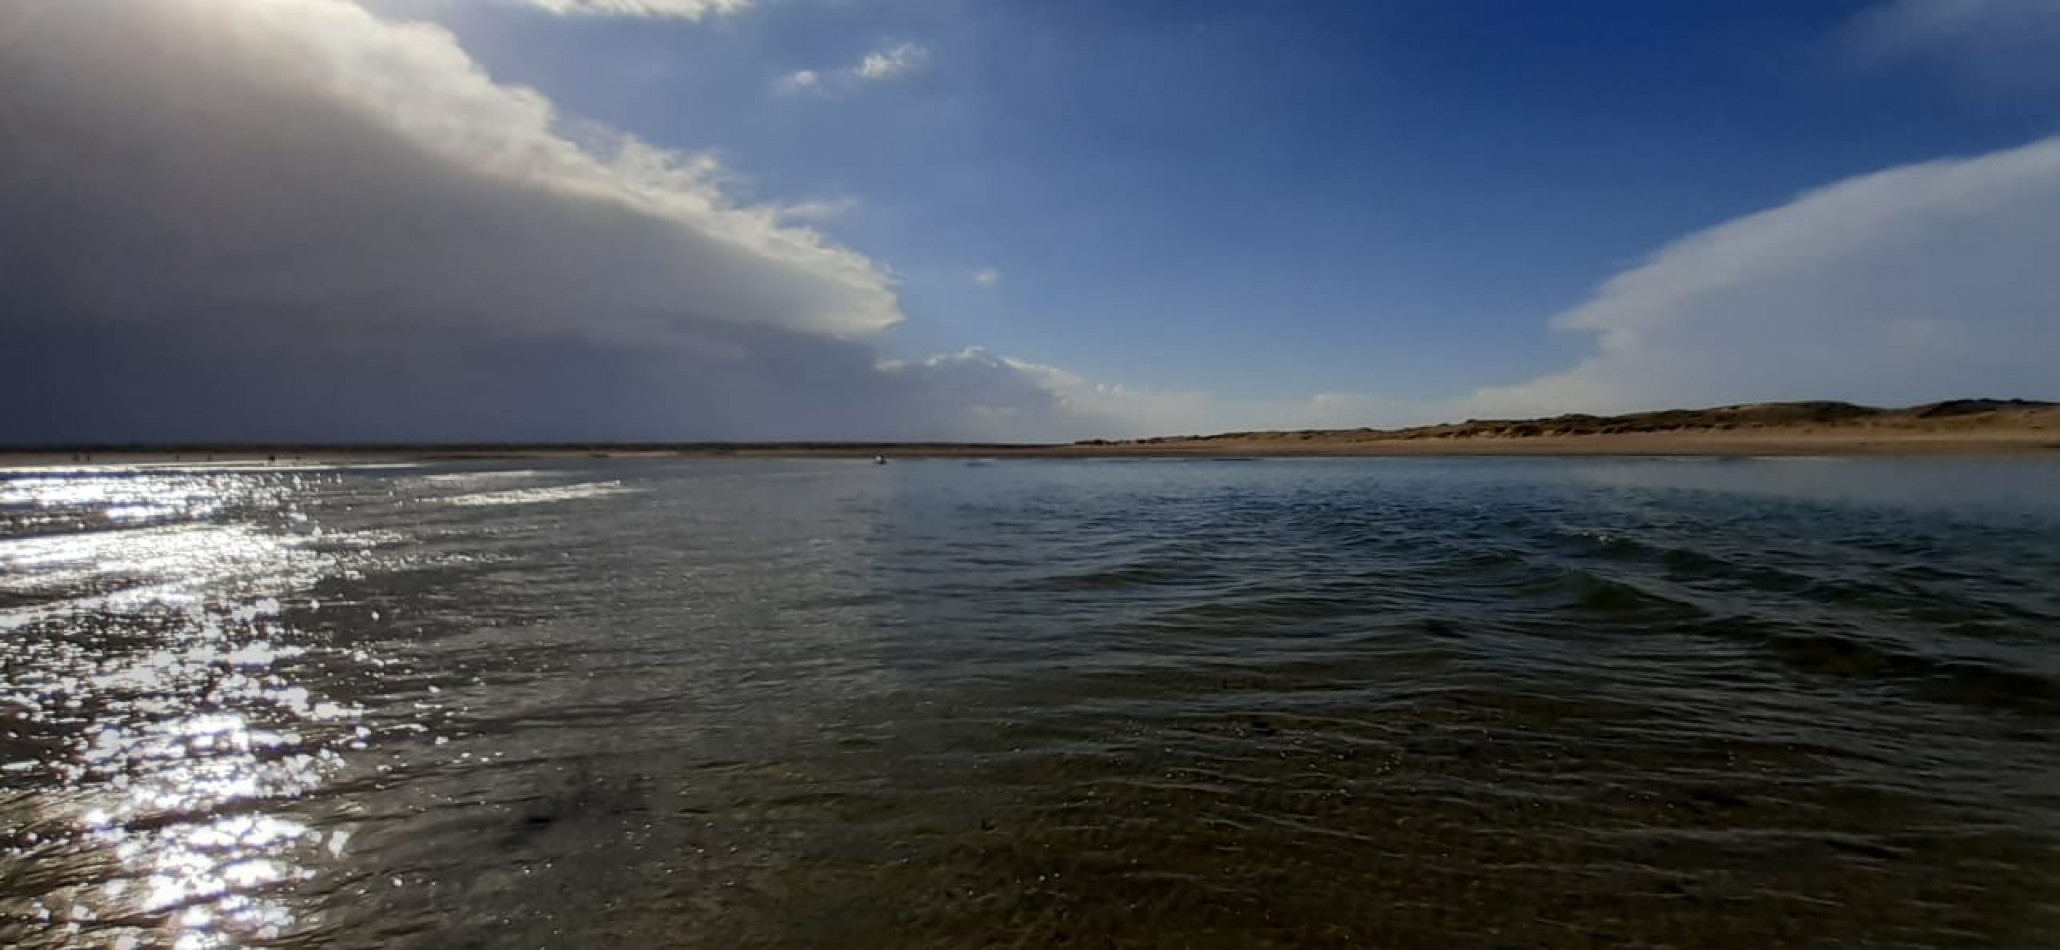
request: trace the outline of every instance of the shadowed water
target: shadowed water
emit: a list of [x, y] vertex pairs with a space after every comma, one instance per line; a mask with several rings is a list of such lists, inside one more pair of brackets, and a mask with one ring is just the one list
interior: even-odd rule
[[25, 947], [1109, 947], [2053, 946], [2060, 924], [2060, 467], [2048, 460], [1476, 460], [1222, 462], [604, 462], [526, 467], [167, 468], [0, 473], [0, 943]]

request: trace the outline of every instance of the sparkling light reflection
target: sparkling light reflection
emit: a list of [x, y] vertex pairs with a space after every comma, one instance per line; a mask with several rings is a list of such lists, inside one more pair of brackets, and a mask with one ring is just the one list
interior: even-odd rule
[[0, 656], [0, 709], [10, 730], [0, 740], [0, 827], [32, 829], [0, 842], [0, 868], [10, 880], [47, 861], [42, 894], [7, 894], [0, 918], [43, 922], [20, 935], [0, 930], [0, 944], [218, 948], [276, 939], [297, 925], [283, 891], [341, 853], [348, 833], [313, 829], [285, 807], [323, 785], [343, 763], [341, 751], [365, 744], [356, 708], [322, 698], [301, 680], [307, 637], [281, 619], [288, 604], [313, 608], [303, 593], [344, 564], [350, 546], [328, 537], [297, 507], [305, 482], [319, 472], [119, 471], [0, 478], [0, 627], [20, 648]]

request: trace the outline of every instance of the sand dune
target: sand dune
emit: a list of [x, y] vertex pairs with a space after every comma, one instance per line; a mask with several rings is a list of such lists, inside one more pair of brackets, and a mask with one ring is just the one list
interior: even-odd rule
[[1536, 454], [1631, 455], [1654, 454], [1725, 455], [1784, 454], [1991, 454], [2060, 453], [2060, 404], [2022, 400], [1967, 399], [1900, 408], [1875, 408], [1839, 402], [1764, 403], [1691, 410], [1665, 410], [1613, 416], [1574, 414], [1524, 420], [1481, 420], [1389, 430], [1363, 429], [1238, 432], [1213, 435], [1080, 443], [1082, 451], [1113, 454], [1216, 455], [1511, 455]]

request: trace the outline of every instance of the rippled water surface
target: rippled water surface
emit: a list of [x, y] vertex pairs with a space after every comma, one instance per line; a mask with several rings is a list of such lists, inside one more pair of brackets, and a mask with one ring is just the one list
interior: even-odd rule
[[2049, 461], [1482, 460], [1220, 462], [606, 462], [504, 466], [148, 468], [0, 473], [0, 941], [25, 947], [1056, 947], [2060, 946], [2060, 467]]

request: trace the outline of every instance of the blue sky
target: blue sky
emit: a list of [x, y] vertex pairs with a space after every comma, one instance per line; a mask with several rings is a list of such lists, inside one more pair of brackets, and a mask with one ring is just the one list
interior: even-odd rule
[[[953, 379], [936, 401], [973, 400], [986, 422], [959, 429], [940, 412], [923, 432], [1037, 436], [1273, 425], [1396, 424], [1473, 411], [1649, 408], [1659, 403], [1822, 397], [1894, 402], [1967, 395], [2060, 396], [2038, 364], [2055, 352], [2056, 288], [2037, 283], [1962, 298], [1975, 312], [1883, 314], [1866, 275], [1887, 269], [1918, 285], [1899, 296], [1970, 283], [2009, 256], [1910, 263], [1895, 256], [1926, 240], [1957, 248], [2051, 233], [2055, 192], [2040, 163], [2017, 183], [2009, 221], [1964, 213], [1955, 185], [1878, 185], [1879, 201], [1797, 198], [1874, 174], [1946, 159], [1977, 162], [2048, 143], [2060, 105], [2060, 5], [2031, 0], [1424, 2], [1302, 3], [877, 0], [365, 0], [364, 50], [404, 40], [413, 23], [437, 24], [447, 66], [477, 71], [496, 93], [533, 97], [550, 111], [545, 136], [581, 144], [627, 138], [675, 163], [717, 162], [689, 188], [732, 209], [783, 209], [775, 227], [808, 234], [873, 275], [858, 308], [887, 316], [849, 321], [713, 314], [718, 323], [769, 323], [859, 345], [901, 387], [925, 373]], [[1822, 287], [1742, 271], [1714, 292], [1689, 256], [1669, 265], [1695, 298], [1663, 294], [1668, 350], [1603, 318], [1607, 282], [1655, 263], [1677, 243], [1770, 210], [1838, 236], [1908, 194], [1936, 195], [1887, 212], [1894, 222], [1950, 222], [1891, 247], [1859, 242], [1824, 265]], [[1793, 360], [1754, 360], [1754, 334], [1713, 332], [1718, 312], [1774, 292], [1819, 308], [1787, 322], [1827, 321], [1821, 333], [1797, 331]], [[1837, 340], [1872, 321], [1901, 341], [1974, 340], [1991, 349], [1929, 370], [1910, 346], [1823, 376], [1809, 367], [1846, 360]], [[298, 43], [347, 0], [278, 0], [278, 45]], [[161, 0], [190, 18], [264, 17], [265, 0]], [[1622, 383], [1678, 377], [1665, 363], [1740, 364], [1737, 373], [1679, 387]], [[842, 433], [828, 423], [740, 418], [722, 433]], [[411, 135], [393, 101], [350, 100]], [[340, 59], [375, 86], [380, 54]], [[625, 306], [604, 296], [569, 303], [587, 313]], [[1612, 369], [1630, 345], [1660, 354]], [[676, 288], [698, 306], [700, 283]]]
[[[768, 199], [851, 201], [851, 211], [821, 228], [897, 269], [908, 319], [883, 345], [905, 357], [973, 345], [1148, 388], [1202, 388], [1247, 397], [1352, 389], [1376, 380], [1397, 397], [1439, 398], [1468, 383], [1512, 383], [1568, 362], [1584, 344], [1548, 331], [1543, 318], [1576, 304], [1595, 283], [1674, 237], [1781, 201], [1823, 182], [1908, 162], [2017, 145], [2049, 130], [2060, 109], [2031, 100], [2014, 109], [1920, 74], [1920, 64], [1858, 61], [1840, 40], [1867, 3], [1231, 3], [964, 3], [771, 3], [717, 23], [562, 17], [487, 3], [448, 9], [443, 17], [494, 75], [544, 90], [564, 108], [676, 148], [716, 151]], [[905, 42], [930, 54], [910, 76], [818, 97], [776, 94], [776, 79], [802, 69], [832, 70]], [[985, 267], [1004, 276], [990, 291], [965, 279]]]

